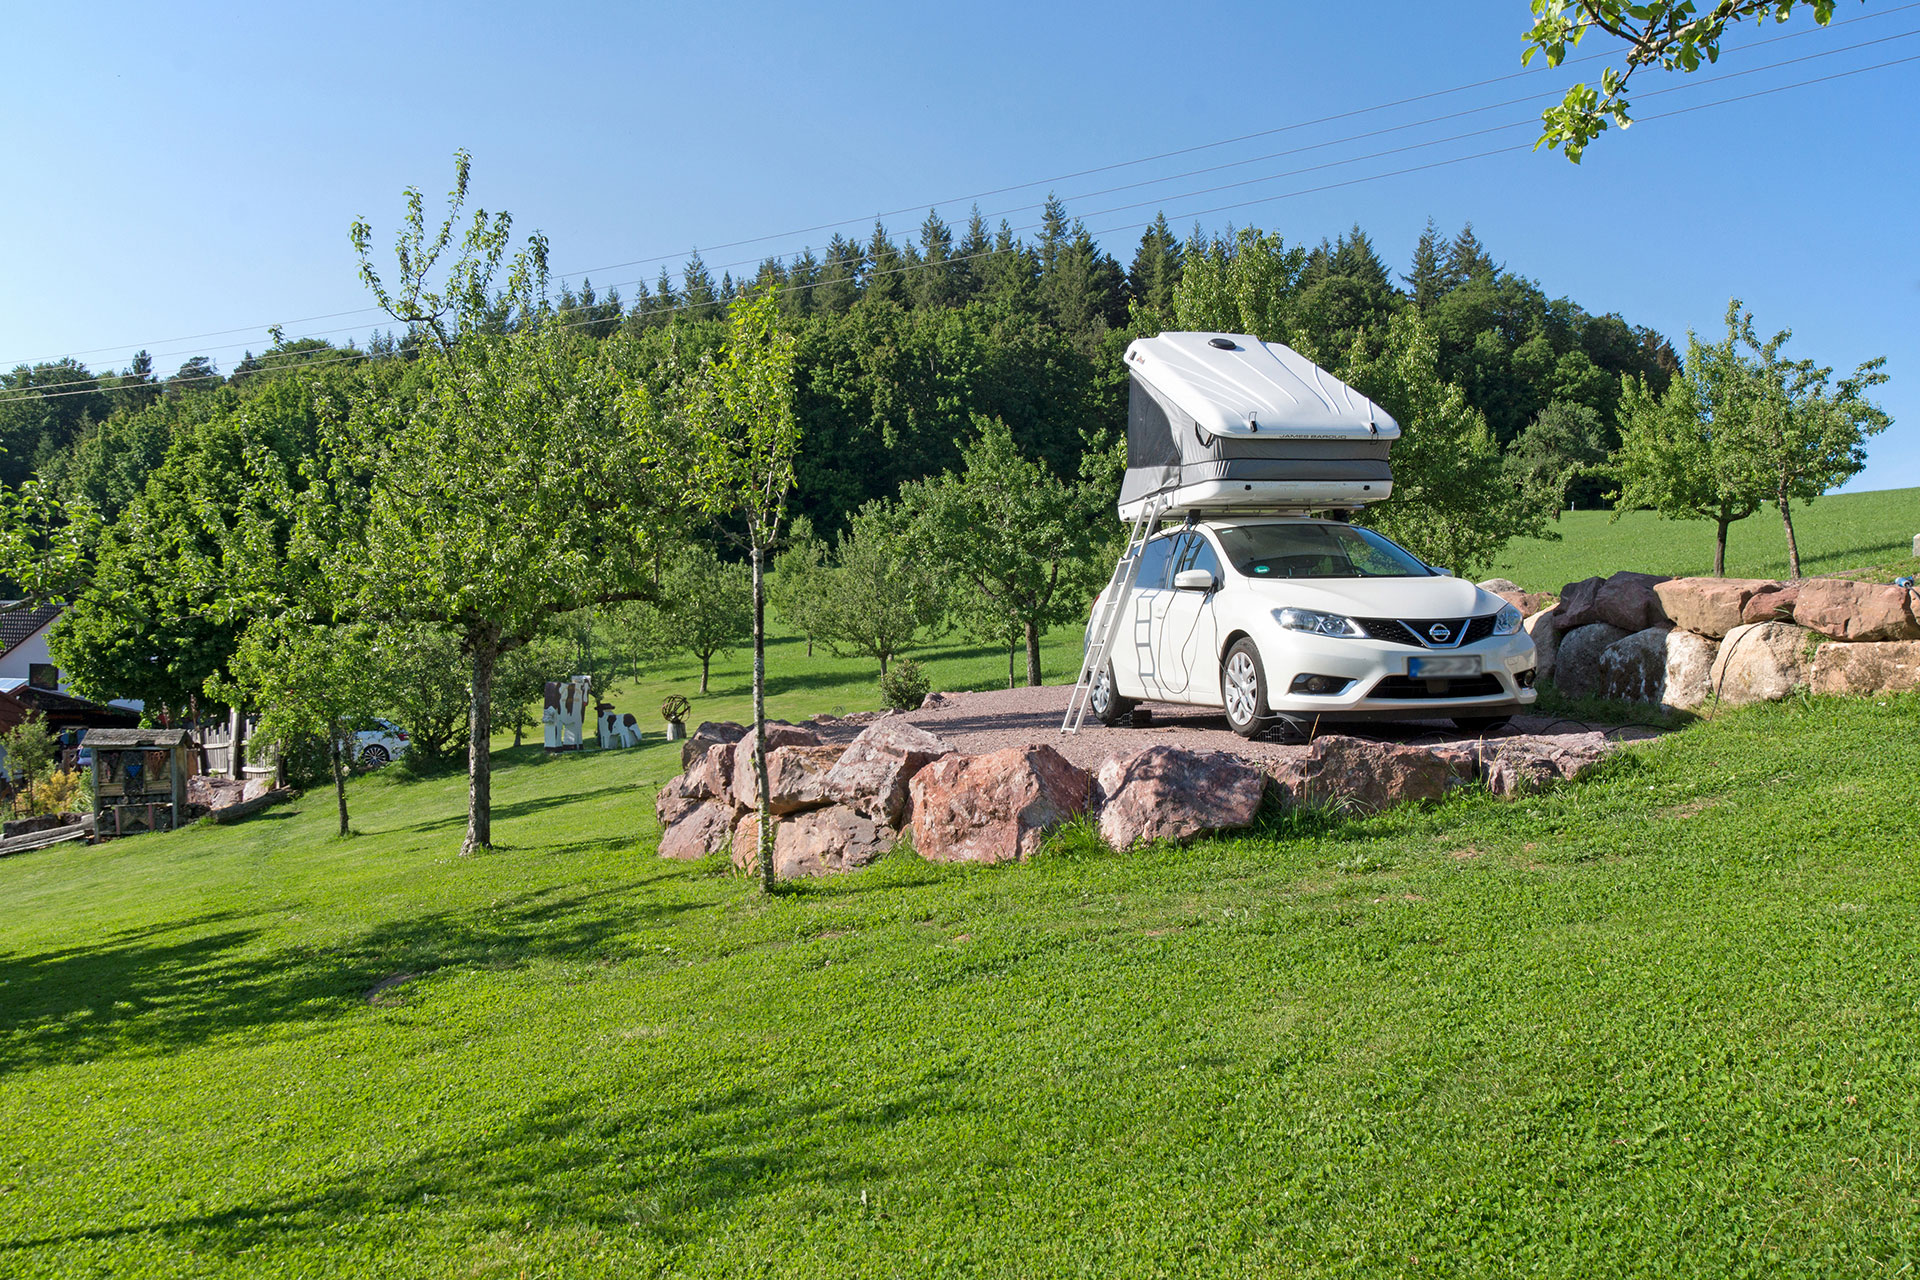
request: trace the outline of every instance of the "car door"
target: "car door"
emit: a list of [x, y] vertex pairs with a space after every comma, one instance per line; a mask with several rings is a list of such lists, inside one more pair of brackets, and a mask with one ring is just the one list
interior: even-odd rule
[[1221, 560], [1209, 539], [1198, 530], [1187, 533], [1176, 553], [1155, 622], [1157, 659], [1164, 699], [1213, 706], [1221, 702], [1217, 645], [1216, 591], [1180, 590], [1172, 585], [1178, 573], [1197, 569], [1210, 573], [1216, 586], [1222, 582]]
[[1175, 546], [1184, 533], [1176, 531], [1155, 538], [1143, 549], [1134, 587], [1127, 601], [1123, 626], [1113, 657], [1116, 683], [1123, 696], [1139, 698], [1160, 698], [1160, 673], [1154, 649], [1154, 618], [1156, 610], [1164, 607]]

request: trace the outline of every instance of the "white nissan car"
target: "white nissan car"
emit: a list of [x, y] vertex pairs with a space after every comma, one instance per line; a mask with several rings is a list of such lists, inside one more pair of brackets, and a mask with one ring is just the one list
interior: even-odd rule
[[1222, 707], [1234, 732], [1251, 738], [1280, 721], [1309, 731], [1316, 722], [1448, 719], [1467, 732], [1493, 730], [1534, 700], [1535, 650], [1518, 609], [1479, 587], [1433, 568], [1382, 535], [1354, 525], [1313, 517], [1210, 517], [1161, 533], [1147, 544], [1106, 669], [1094, 674], [1088, 709], [1103, 723], [1113, 725], [1143, 700]]

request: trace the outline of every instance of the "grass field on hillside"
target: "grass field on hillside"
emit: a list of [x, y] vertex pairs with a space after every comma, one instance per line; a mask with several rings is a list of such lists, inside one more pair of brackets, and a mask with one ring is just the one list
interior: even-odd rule
[[[1714, 533], [1712, 523], [1667, 521], [1649, 512], [1627, 512], [1614, 522], [1610, 511], [1567, 512], [1554, 527], [1562, 541], [1516, 540], [1497, 558], [1494, 573], [1531, 590], [1557, 591], [1569, 581], [1625, 570], [1681, 576], [1711, 573]], [[1804, 574], [1830, 574], [1870, 568], [1881, 581], [1920, 570], [1912, 554], [1912, 540], [1920, 531], [1920, 488], [1831, 495], [1794, 512]], [[1784, 533], [1777, 511], [1769, 508], [1731, 526], [1726, 571], [1732, 577], [1785, 578], [1788, 571]]]
[[1800, 702], [1727, 714], [1636, 750], [1591, 784], [1509, 804], [1479, 796], [1358, 822], [1277, 818], [1252, 835], [1116, 855], [1071, 832], [1029, 865], [933, 868], [907, 854], [769, 899], [718, 860], [687, 866], [652, 857], [651, 786], [678, 769], [672, 746], [549, 760], [531, 747], [498, 759], [494, 852], [459, 859], [464, 780], [374, 775], [353, 783], [356, 837], [335, 839], [325, 791], [246, 823], [0, 859], [0, 1274], [11, 1276], [1051, 1276], [1629, 1274], [1811, 1276], [1897, 1274], [1920, 1256], [1920, 1047], [1915, 1024], [1920, 700]]

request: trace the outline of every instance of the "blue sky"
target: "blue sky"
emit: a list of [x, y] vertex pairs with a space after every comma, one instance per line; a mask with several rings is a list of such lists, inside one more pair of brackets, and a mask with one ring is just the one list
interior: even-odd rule
[[699, 247], [712, 268], [823, 243], [830, 231], [776, 234], [832, 222], [863, 236], [879, 211], [903, 238], [936, 201], [949, 223], [964, 222], [970, 193], [1039, 183], [979, 199], [983, 212], [1024, 226], [1052, 188], [1123, 262], [1157, 208], [1181, 228], [1252, 223], [1310, 243], [1359, 221], [1390, 263], [1403, 267], [1428, 216], [1450, 232], [1469, 220], [1496, 258], [1547, 289], [1683, 339], [1688, 328], [1715, 335], [1730, 296], [1743, 297], [1763, 331], [1793, 327], [1792, 353], [1840, 368], [1886, 354], [1892, 379], [1879, 396], [1896, 421], [1851, 489], [1920, 485], [1920, 60], [1659, 120], [1657, 114], [1920, 54], [1920, 4], [1841, 3], [1838, 27], [1756, 45], [1812, 26], [1807, 20], [1744, 34], [1710, 76], [1825, 55], [1711, 85], [1648, 75], [1636, 85], [1641, 124], [1598, 141], [1578, 169], [1550, 153], [1516, 152], [1352, 182], [1533, 139], [1523, 127], [1298, 174], [1290, 171], [1530, 119], [1531, 103], [1431, 120], [1563, 85], [1566, 74], [1545, 73], [1084, 177], [1063, 176], [1516, 73], [1525, 0], [1465, 0], [1459, 3], [1022, 6], [546, 5], [537, 17], [508, 4], [202, 6], [190, 17], [153, 5], [17, 9], [0, 109], [13, 134], [0, 203], [0, 364], [74, 354], [96, 368], [117, 368], [144, 345], [163, 372], [203, 352], [227, 369], [274, 324], [340, 339], [373, 326], [357, 280], [346, 227], [365, 215], [386, 245], [408, 184], [443, 193], [457, 146], [475, 155], [475, 199], [551, 236], [559, 271], [591, 271], [598, 287], [652, 277]]

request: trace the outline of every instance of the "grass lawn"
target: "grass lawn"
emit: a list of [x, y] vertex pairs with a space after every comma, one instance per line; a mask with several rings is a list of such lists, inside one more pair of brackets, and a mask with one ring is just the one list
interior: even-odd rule
[[[373, 775], [352, 784], [355, 837], [336, 840], [326, 791], [243, 824], [0, 859], [0, 1275], [13, 1276], [1461, 1275], [1893, 1275], [1920, 1257], [1920, 974], [1915, 951], [1920, 699], [1803, 701], [1727, 714], [1635, 751], [1589, 785], [1508, 804], [1469, 794], [1440, 808], [1351, 822], [1275, 818], [1253, 835], [1115, 856], [1072, 831], [1031, 864], [993, 869], [929, 867], [907, 854], [769, 899], [718, 860], [687, 866], [653, 858], [652, 786], [678, 769], [675, 747], [547, 760], [531, 747], [498, 757], [494, 853], [459, 859], [464, 780]], [[806, 662], [783, 641], [774, 706], [783, 715], [872, 705], [872, 676], [860, 663]], [[1003, 680], [999, 656], [954, 650], [933, 659], [936, 686]], [[739, 714], [741, 659], [733, 658], [695, 717]], [[639, 706], [688, 677], [678, 668], [621, 700]]]
[[[1617, 521], [1606, 511], [1567, 512], [1555, 527], [1562, 541], [1515, 540], [1497, 560], [1494, 572], [1530, 590], [1558, 591], [1564, 584], [1589, 576], [1627, 570], [1680, 576], [1711, 573], [1714, 533], [1712, 523], [1666, 521], [1649, 512], [1628, 512]], [[1920, 487], [1828, 496], [1794, 513], [1804, 574], [1832, 574], [1866, 570], [1861, 576], [1881, 580], [1920, 573], [1920, 561], [1912, 556], [1912, 540], [1920, 531]], [[1777, 512], [1769, 508], [1731, 526], [1726, 569], [1729, 576], [1783, 578], [1788, 574], [1784, 531]]]

